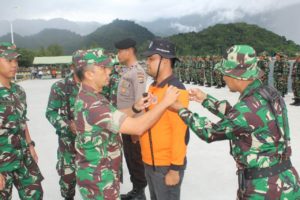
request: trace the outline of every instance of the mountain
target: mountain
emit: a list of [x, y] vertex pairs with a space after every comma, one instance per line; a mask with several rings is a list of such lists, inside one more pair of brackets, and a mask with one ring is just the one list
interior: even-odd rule
[[179, 55], [215, 55], [213, 54], [222, 55], [226, 49], [234, 44], [246, 44], [250, 45], [254, 47], [258, 53], [263, 51], [267, 51], [271, 54], [273, 54], [280, 51], [286, 53], [293, 56], [295, 52], [300, 52], [300, 45], [295, 44], [294, 42], [276, 34], [270, 31], [260, 27], [256, 25], [252, 25], [244, 23], [232, 23], [228, 24], [218, 24], [214, 26], [209, 27], [199, 32], [183, 33], [175, 35], [169, 37], [169, 39], [175, 43], [177, 47], [177, 51]]
[[[22, 36], [27, 36], [39, 33], [40, 32], [45, 29], [62, 29], [71, 31], [81, 35], [85, 35], [89, 34], [94, 31], [99, 27], [103, 25], [97, 22], [75, 22], [60, 18], [55, 18], [57, 19], [45, 20], [38, 19], [34, 20], [22, 20], [20, 19], [12, 21], [14, 32]], [[0, 32], [0, 36], [4, 35], [10, 32], [10, 22], [5, 20], [0, 20], [0, 25], [1, 29]]]
[[132, 21], [115, 19], [112, 23], [103, 26], [99, 28], [94, 32], [86, 36], [84, 41], [85, 45], [89, 46], [93, 46], [94, 44], [99, 45], [104, 48], [108, 50], [113, 50], [115, 49], [114, 44], [115, 42], [125, 38], [130, 37], [135, 39], [137, 43], [137, 45], [140, 45], [145, 42], [151, 40], [155, 37], [154, 34], [149, 31], [145, 28], [139, 25]]
[[[83, 38], [83, 37], [77, 34], [67, 30], [53, 29], [45, 29], [37, 34], [30, 36], [22, 36], [18, 34], [14, 34], [14, 40], [18, 47], [21, 48], [25, 48], [32, 49], [36, 50], [42, 47], [47, 47], [50, 45], [55, 44], [59, 45], [63, 47], [66, 54], [70, 54], [71, 53], [75, 50], [80, 48], [82, 46]], [[7, 35], [0, 37], [0, 41], [10, 41], [10, 34], [7, 34]]]
[[210, 26], [220, 23], [227, 23], [244, 22], [257, 25], [263, 27], [276, 33], [280, 35], [283, 35], [289, 39], [294, 41], [300, 45], [300, 26], [297, 25], [296, 20], [300, 18], [300, 4], [296, 4], [291, 6], [286, 7], [276, 10], [270, 9], [267, 12], [258, 14], [246, 14], [239, 9], [233, 10], [226, 10], [226, 9], [215, 11], [205, 14], [196, 14], [175, 18], [168, 18], [158, 19], [151, 22], [136, 22], [145, 27], [152, 32], [157, 35], [165, 37], [180, 33], [184, 33], [193, 31], [196, 32], [200, 31]]
[[[42, 47], [47, 47], [52, 44], [57, 44], [63, 47], [65, 54], [69, 54], [73, 52], [78, 49], [94, 47], [100, 46], [108, 50], [115, 50], [114, 45], [115, 42], [125, 38], [130, 37], [134, 38], [137, 42], [138, 46], [148, 41], [153, 39], [155, 36], [145, 28], [131, 21], [123, 20], [116, 20], [111, 23], [103, 26], [92, 33], [86, 36], [82, 36], [76, 33], [72, 32], [68, 30], [52, 29], [46, 29], [36, 34], [29, 36], [22, 36], [18, 34], [14, 34], [14, 40], [18, 47], [23, 48], [27, 48], [36, 50]], [[10, 41], [10, 34], [7, 34], [1, 37], [0, 36], [0, 41]]]

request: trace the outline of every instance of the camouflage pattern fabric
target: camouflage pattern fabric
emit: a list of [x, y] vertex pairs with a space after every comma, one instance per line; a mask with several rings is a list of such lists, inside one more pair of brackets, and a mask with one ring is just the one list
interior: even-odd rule
[[268, 79], [270, 70], [269, 65], [270, 62], [268, 58], [266, 57], [261, 58], [257, 63], [257, 65], [264, 73], [265, 74], [261, 77], [261, 81], [266, 85], [268, 85]]
[[175, 62], [174, 70], [172, 71], [174, 71], [174, 75], [179, 79], [181, 78], [180, 75], [180, 62]]
[[216, 64], [214, 68], [215, 75], [215, 79], [217, 88], [221, 88], [223, 85], [223, 76], [221, 70], [220, 71], [221, 63], [220, 62], [216, 63]]
[[46, 112], [46, 117], [48, 120], [54, 127], [58, 136], [58, 140], [59, 146], [57, 152], [57, 161], [56, 168], [61, 180], [59, 182], [62, 197], [69, 198], [73, 197], [75, 194], [76, 179], [75, 172], [75, 153], [76, 155], [75, 146], [75, 134], [71, 132], [69, 125], [71, 120], [74, 120], [74, 106], [76, 97], [79, 89], [79, 85], [74, 81], [72, 72], [63, 79], [57, 82], [52, 85], [48, 101], [48, 104]]
[[89, 86], [82, 84], [75, 105], [75, 116], [77, 131], [77, 135], [75, 145], [77, 153], [76, 158], [76, 173], [78, 186], [83, 199], [119, 199], [120, 185], [121, 154], [122, 144], [121, 136], [118, 132], [121, 125], [127, 116], [123, 113], [119, 111], [102, 95], [97, 93]]
[[185, 77], [185, 73], [186, 63], [185, 59], [182, 59], [181, 63], [180, 61], [180, 79], [181, 77], [180, 81], [182, 82], [185, 82], [186, 81]]
[[292, 87], [294, 95], [294, 98], [300, 100], [300, 59], [298, 59], [298, 60], [294, 62], [292, 72]]
[[102, 48], [93, 48], [95, 49], [82, 50], [78, 50], [72, 54], [72, 60], [76, 68], [81, 68], [89, 65], [93, 65], [109, 67], [113, 67], [115, 63], [115, 60], [104, 54], [104, 49]]
[[274, 86], [281, 94], [283, 97], [287, 92], [288, 77], [289, 71], [289, 63], [287, 62], [282, 59], [278, 61], [275, 61], [274, 66], [273, 78], [274, 82]]
[[117, 65], [112, 69], [110, 76], [109, 84], [108, 86], [104, 86], [102, 92], [101, 92], [110, 102], [114, 107], [117, 107], [117, 95], [118, 85], [121, 77], [121, 73], [122, 69], [121, 66]]
[[199, 85], [203, 86], [205, 81], [204, 77], [205, 73], [204, 64], [203, 60], [198, 59], [197, 62], [196, 66], [197, 82]]
[[213, 68], [212, 64], [213, 65], [212, 61], [207, 58], [205, 62], [205, 75], [206, 85], [210, 87], [213, 83], [212, 76]]
[[0, 57], [4, 57], [4, 58], [8, 59], [8, 60], [17, 58], [17, 57], [21, 55], [17, 53], [17, 50], [15, 45], [9, 42], [0, 42]]
[[223, 75], [229, 76], [236, 79], [243, 80], [249, 80], [259, 78], [263, 76], [263, 72], [257, 65], [256, 51], [250, 46], [246, 45], [234, 45], [228, 49], [224, 58], [222, 61], [222, 67], [219, 69], [222, 71]]
[[185, 83], [190, 83], [192, 78], [192, 62], [190, 60], [186, 60], [184, 72], [184, 80], [187, 82]]
[[[231, 153], [236, 163], [239, 168], [264, 168], [276, 165], [280, 162], [282, 158], [291, 156], [291, 150], [289, 142], [290, 136], [288, 124], [284, 124], [284, 118], [287, 118], [287, 111], [285, 105], [282, 108], [278, 102], [275, 103], [276, 114], [272, 112], [268, 102], [260, 95], [258, 91], [262, 86], [261, 80], [256, 80], [248, 86], [241, 95], [237, 104], [232, 107], [227, 101], [219, 101], [210, 95], [203, 101], [202, 105], [214, 114], [221, 118], [220, 122], [214, 123], [205, 117], [201, 117], [197, 114], [192, 112], [187, 109], [180, 109], [179, 114], [182, 119], [201, 139], [207, 142], [212, 142], [222, 140], [229, 140], [231, 143]], [[245, 180], [245, 189], [244, 199], [250, 199], [254, 200], [263, 199], [295, 199], [300, 198], [300, 180], [296, 171], [293, 167], [274, 176], [249, 180]], [[276, 125], [276, 116], [279, 123], [279, 130]]]
[[0, 192], [0, 199], [11, 199], [12, 191], [12, 184], [14, 184], [18, 190], [21, 199], [42, 199], [43, 195], [43, 192], [41, 184], [43, 177], [37, 165], [29, 152], [29, 149], [26, 142], [25, 132], [27, 117], [26, 119], [27, 108], [25, 91], [18, 84], [11, 83], [11, 88], [9, 89], [0, 85], [0, 156], [0, 173], [5, 177], [6, 181], [5, 189]]

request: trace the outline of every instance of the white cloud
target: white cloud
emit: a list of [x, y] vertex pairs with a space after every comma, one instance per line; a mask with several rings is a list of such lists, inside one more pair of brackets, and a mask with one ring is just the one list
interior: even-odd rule
[[197, 30], [197, 28], [193, 26], [188, 26], [178, 23], [171, 23], [171, 27], [176, 29], [180, 32], [184, 33], [189, 32], [194, 32], [192, 31], [196, 32]]
[[250, 0], [246, 1], [240, 0], [166, 0], [111, 0], [107, 1], [101, 0], [43, 0], [11, 0], [9, 1], [1, 2], [2, 9], [0, 15], [0, 19], [6, 19], [10, 20], [18, 18], [32, 19], [43, 18], [41, 19], [64, 18], [75, 21], [97, 21], [103, 23], [109, 22], [116, 18], [125, 19], [130, 19], [140, 21], [150, 21], [158, 18], [179, 17], [190, 14], [206, 14], [210, 12], [222, 10], [226, 11], [222, 17], [225, 19], [232, 19], [240, 16], [240, 14], [236, 12], [238, 10], [243, 13], [250, 14], [254, 14], [266, 11], [272, 9], [277, 9], [289, 5], [300, 3], [300, 0], [288, 0], [284, 1], [280, 0]]

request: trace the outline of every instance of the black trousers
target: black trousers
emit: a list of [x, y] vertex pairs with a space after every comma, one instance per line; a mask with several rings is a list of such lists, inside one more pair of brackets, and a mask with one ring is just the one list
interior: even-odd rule
[[141, 188], [145, 188], [147, 186], [147, 182], [145, 176], [145, 174], [144, 165], [142, 161], [141, 150], [139, 141], [135, 143], [132, 142], [131, 137], [130, 135], [126, 135], [122, 134], [124, 154], [127, 166], [129, 171], [130, 177], [130, 179], [133, 185], [133, 187]]

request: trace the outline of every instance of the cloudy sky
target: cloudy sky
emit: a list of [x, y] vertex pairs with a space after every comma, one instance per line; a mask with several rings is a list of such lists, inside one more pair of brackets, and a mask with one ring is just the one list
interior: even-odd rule
[[29, 19], [42, 19], [63, 18], [75, 21], [96, 21], [102, 23], [107, 23], [117, 18], [122, 19], [127, 19], [141, 21], [151, 21], [159, 18], [178, 17], [190, 14], [205, 14], [212, 11], [224, 10], [224, 15], [228, 18], [236, 18], [236, 10], [250, 14], [255, 14], [263, 12], [267, 10], [272, 10], [295, 4], [300, 2], [300, 0], [226, 0], [144, 0], [62, 0], [1, 0], [1, 5], [0, 20]]

